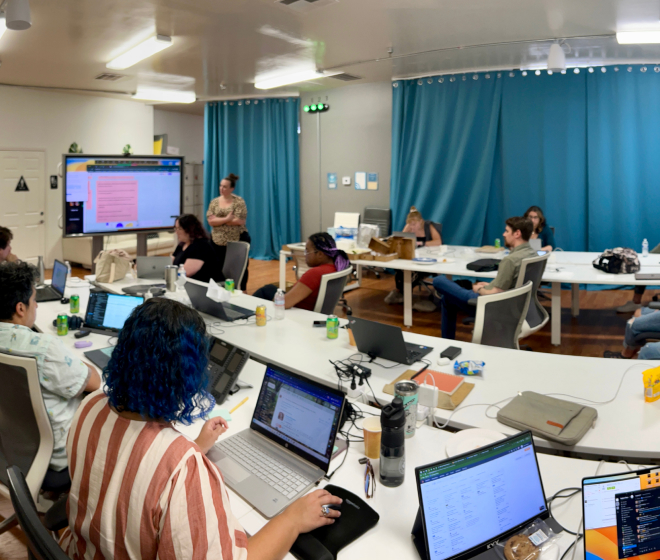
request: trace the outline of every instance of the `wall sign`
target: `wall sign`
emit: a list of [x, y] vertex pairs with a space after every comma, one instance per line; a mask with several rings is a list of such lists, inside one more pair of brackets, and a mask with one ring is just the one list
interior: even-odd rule
[[27, 184], [23, 176], [21, 176], [19, 180], [15, 189], [15, 192], [21, 192], [21, 191], [25, 192], [29, 191], [28, 185]]
[[337, 189], [338, 180], [337, 178], [337, 174], [335, 173], [327, 173], [327, 177], [328, 189]]
[[57, 175], [51, 175], [50, 178], [50, 188], [53, 189], [57, 189], [58, 187], [58, 179]]
[[366, 190], [366, 172], [356, 172], [355, 175], [355, 190]]
[[378, 190], [378, 173], [368, 173], [367, 176], [367, 190]]

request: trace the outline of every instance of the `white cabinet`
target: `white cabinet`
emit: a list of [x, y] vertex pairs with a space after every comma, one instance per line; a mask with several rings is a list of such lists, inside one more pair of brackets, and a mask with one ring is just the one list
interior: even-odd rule
[[184, 186], [194, 186], [194, 164], [190, 163], [184, 163]]
[[195, 204], [194, 199], [194, 187], [192, 186], [184, 186], [184, 190], [183, 203], [184, 206], [191, 206]]
[[196, 205], [200, 205], [204, 203], [204, 186], [202, 185], [195, 185], [193, 188], [193, 196], [194, 204]]
[[194, 175], [193, 179], [195, 185], [203, 185], [204, 181], [204, 164], [193, 164], [193, 168], [194, 170], [193, 175]]

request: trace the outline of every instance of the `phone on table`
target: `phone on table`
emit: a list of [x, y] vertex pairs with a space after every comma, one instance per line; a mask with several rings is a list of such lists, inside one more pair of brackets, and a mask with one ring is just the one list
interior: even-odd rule
[[453, 360], [461, 354], [462, 350], [461, 348], [457, 347], [449, 346], [451, 347], [446, 348], [440, 355], [441, 358], [448, 358], [449, 360]]
[[313, 323], [313, 327], [326, 327], [326, 321], [320, 320], [315, 320]]

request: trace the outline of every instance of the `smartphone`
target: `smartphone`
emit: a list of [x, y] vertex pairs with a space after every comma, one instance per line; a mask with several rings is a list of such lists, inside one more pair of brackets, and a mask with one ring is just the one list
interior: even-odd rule
[[462, 350], [461, 348], [457, 347], [449, 346], [451, 347], [446, 348], [440, 355], [441, 358], [449, 358], [447, 359], [453, 360], [461, 354]]
[[313, 323], [313, 327], [325, 327], [326, 325], [326, 321], [314, 321]]

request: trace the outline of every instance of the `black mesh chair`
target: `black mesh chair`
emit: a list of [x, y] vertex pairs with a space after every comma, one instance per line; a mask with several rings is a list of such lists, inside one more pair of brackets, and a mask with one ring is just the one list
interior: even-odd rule
[[[26, 479], [32, 500], [36, 502], [40, 489], [58, 493], [65, 492], [71, 486], [67, 470], [63, 473], [49, 469], [49, 464], [52, 454], [54, 439], [52, 429], [41, 391], [36, 360], [32, 358], [0, 353], [0, 429], [0, 492], [8, 496], [8, 485], [7, 468], [14, 465], [27, 474]], [[0, 534], [17, 525], [16, 515], [12, 515], [0, 524]]]
[[[321, 276], [321, 283], [318, 296], [315, 304], [314, 311], [318, 313], [322, 313], [328, 315], [333, 314], [335, 308], [340, 300], [349, 277], [353, 273], [353, 269], [350, 265], [347, 269], [337, 272]], [[350, 313], [347, 309], [349, 315]]]
[[390, 234], [391, 228], [391, 209], [387, 208], [369, 207], [365, 207], [361, 222], [365, 224], [377, 225], [379, 229], [379, 237], [386, 237]]
[[222, 271], [224, 278], [230, 278], [234, 280], [236, 289], [240, 289], [241, 283], [247, 267], [249, 257], [250, 243], [239, 241], [237, 242], [228, 242], [225, 259]]
[[9, 489], [12, 502], [18, 522], [27, 538], [29, 550], [28, 558], [39, 560], [69, 560], [69, 558], [41, 521], [38, 513], [29, 487], [23, 474], [19, 468], [14, 465], [3, 471], [2, 476], [8, 480]]
[[524, 286], [499, 293], [481, 296], [469, 302], [477, 306], [472, 343], [512, 349], [519, 349], [518, 340], [523, 323], [528, 311], [533, 283], [529, 280]]
[[530, 281], [533, 283], [529, 308], [519, 336], [521, 338], [527, 337], [543, 328], [548, 322], [550, 317], [547, 311], [540, 303], [537, 296], [538, 292], [550, 253], [541, 256], [533, 257], [522, 260], [517, 282], [515, 287], [518, 288]]

